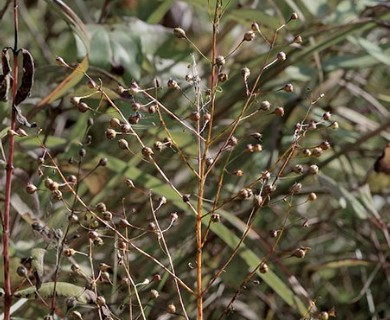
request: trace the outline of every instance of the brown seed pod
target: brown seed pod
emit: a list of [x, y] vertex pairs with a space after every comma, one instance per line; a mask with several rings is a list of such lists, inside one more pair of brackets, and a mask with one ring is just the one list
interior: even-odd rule
[[0, 75], [0, 101], [7, 101], [8, 99], [8, 94], [11, 87], [11, 79], [10, 70], [11, 70], [7, 53], [7, 49], [3, 49], [2, 54], [2, 65], [3, 75]]
[[262, 262], [259, 267], [259, 269], [260, 273], [264, 273], [263, 274], [268, 272], [269, 270], [269, 269], [268, 265], [264, 262]]
[[153, 150], [152, 149], [148, 147], [146, 147], [142, 148], [142, 151], [141, 151], [144, 157], [149, 158], [154, 154]]
[[26, 192], [30, 194], [31, 194], [35, 193], [38, 189], [34, 184], [30, 183], [29, 182], [26, 186]]
[[243, 41], [250, 41], [254, 40], [255, 36], [255, 32], [251, 30], [252, 31], [248, 31], [244, 34]]
[[108, 128], [105, 133], [106, 137], [108, 140], [112, 140], [115, 139], [116, 135], [116, 131], [112, 129]]
[[186, 35], [185, 31], [181, 28], [174, 28], [173, 31], [175, 36], [180, 39], [182, 38], [186, 38]]
[[34, 61], [32, 56], [29, 51], [25, 49], [20, 49], [22, 50], [23, 60], [23, 74], [22, 78], [21, 85], [18, 90], [15, 99], [15, 106], [19, 105], [22, 102], [30, 95], [33, 83], [35, 69], [34, 66]]

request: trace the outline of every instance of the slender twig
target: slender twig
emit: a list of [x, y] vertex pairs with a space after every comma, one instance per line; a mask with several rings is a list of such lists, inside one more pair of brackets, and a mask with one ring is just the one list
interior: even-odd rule
[[4, 6], [0, 12], [0, 20], [2, 20], [2, 19], [10, 4], [11, 4], [12, 0], [7, 0], [7, 1]]
[[[163, 252], [167, 255], [171, 269], [173, 274], [176, 274], [174, 266], [174, 263], [167, 244], [164, 235], [164, 233], [161, 228], [159, 222], [157, 218], [156, 213], [160, 207], [161, 207], [162, 203], [156, 208], [154, 208], [152, 200], [152, 196], [150, 193], [150, 202], [153, 216], [157, 229], [159, 240], [161, 240]], [[188, 320], [189, 320], [189, 318], [185, 308], [185, 306], [177, 279], [175, 276], [174, 280], [180, 303], [182, 309], [184, 314], [184, 317]]]

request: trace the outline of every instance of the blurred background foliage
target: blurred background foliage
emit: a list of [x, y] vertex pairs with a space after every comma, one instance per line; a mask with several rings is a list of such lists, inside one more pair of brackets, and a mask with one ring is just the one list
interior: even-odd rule
[[[258, 96], [249, 109], [254, 113], [262, 100], [269, 100], [273, 106], [284, 106], [285, 114], [281, 119], [261, 112], [242, 123], [235, 134], [239, 142], [232, 154], [221, 159], [227, 163], [220, 199], [228, 199], [258, 178], [262, 171], [270, 168], [291, 144], [295, 125], [306, 117], [318, 121], [325, 112], [331, 112], [333, 120], [338, 122], [338, 130], [320, 128], [308, 133], [302, 143], [303, 148], [312, 148], [327, 140], [332, 147], [317, 159], [296, 154], [287, 168], [286, 173], [297, 164], [307, 165], [317, 163], [321, 172], [316, 177], [291, 173], [283, 177], [270, 204], [257, 213], [245, 245], [205, 296], [205, 319], [218, 319], [248, 272], [269, 254], [270, 275], [256, 275], [242, 290], [226, 319], [276, 319], [319, 318], [321, 311], [330, 312], [334, 308], [338, 319], [389, 319], [388, 295], [390, 291], [389, 246], [389, 176], [373, 172], [373, 166], [390, 139], [390, 81], [389, 4], [385, 1], [359, 0], [242, 1], [232, 0], [223, 2], [223, 14], [218, 29], [218, 53], [225, 56], [235, 48], [255, 20], [266, 38], [271, 40], [275, 29], [287, 21], [294, 11], [300, 16], [279, 32], [273, 49], [260, 37], [243, 45], [227, 59], [223, 69], [230, 78], [219, 86], [214, 124], [216, 132], [221, 132], [220, 143], [226, 138], [223, 129], [241, 112], [246, 96], [240, 69], [246, 66], [255, 74], [280, 51], [286, 52], [287, 60], [265, 70], [261, 77]], [[187, 42], [173, 36], [172, 28], [181, 27], [204, 55], [210, 57], [214, 1], [82, 0], [64, 1], [76, 15], [69, 14], [56, 0], [20, 2], [19, 46], [29, 49], [35, 58], [36, 74], [32, 95], [22, 108], [42, 130], [26, 129], [30, 136], [18, 138], [12, 204], [12, 250], [14, 267], [36, 247], [45, 247], [44, 239], [30, 228], [33, 221], [41, 221], [51, 229], [66, 229], [68, 210], [63, 202], [54, 200], [44, 186], [44, 178], [60, 179], [47, 157], [43, 166], [38, 160], [44, 156], [42, 144], [46, 146], [64, 174], [84, 177], [78, 188], [79, 197], [92, 208], [102, 200], [116, 218], [126, 216], [132, 225], [147, 229], [152, 220], [149, 192], [154, 203], [163, 195], [169, 202], [157, 212], [162, 228], [169, 225], [171, 212], [178, 212], [179, 220], [165, 234], [178, 276], [191, 285], [195, 280], [194, 216], [180, 198], [140, 154], [141, 148], [133, 137], [128, 140], [134, 156], [118, 148], [117, 142], [105, 139], [110, 118], [118, 115], [97, 93], [86, 100], [93, 111], [81, 113], [70, 103], [70, 97], [91, 94], [85, 79], [73, 75], [74, 84], [61, 89], [55, 99], [44, 99], [72, 72], [54, 62], [58, 55], [70, 64], [88, 60], [88, 73], [98, 84], [99, 80], [126, 117], [134, 115], [134, 103], [147, 104], [147, 99], [141, 96], [123, 98], [114, 92], [119, 84], [127, 88], [134, 79], [143, 87], [153, 87], [157, 80], [162, 87], [155, 92], [159, 101], [183, 120], [195, 110], [193, 87], [185, 81], [186, 75], [196, 69], [201, 79], [202, 91], [207, 92], [211, 65]], [[207, 281], [221, 267], [244, 230], [252, 205], [251, 201], [230, 201], [218, 211], [222, 219], [211, 232], [204, 250], [204, 274]], [[167, 304], [179, 302], [171, 278], [156, 264], [138, 252], [130, 251], [130, 273], [137, 284], [159, 272], [162, 280], [139, 289], [148, 319], [167, 319], [179, 316], [166, 314]], [[174, 148], [165, 148], [155, 158], [176, 188], [196, 202], [197, 182]], [[121, 319], [127, 319], [126, 292], [120, 285], [124, 270], [117, 268], [115, 286], [105, 283], [98, 285], [111, 309]], [[151, 114], [140, 109], [140, 122], [133, 127], [148, 147], [167, 137], [157, 114]], [[166, 122], [174, 139], [195, 166], [197, 151], [194, 135], [167, 116]], [[165, 264], [167, 259], [155, 235], [131, 228], [128, 235], [138, 246]], [[102, 262], [117, 266], [114, 237], [106, 236], [103, 246], [94, 249], [95, 268]], [[88, 261], [83, 255], [62, 262], [60, 279], [83, 285], [83, 281], [71, 274], [70, 265], [76, 262], [90, 274]], [[16, 319], [40, 319], [48, 312], [42, 304], [26, 302], [14, 314]], [[2, 15], [0, 39], [2, 47], [13, 45], [12, 7]], [[82, 227], [72, 227], [71, 233], [80, 236], [71, 247], [87, 253], [87, 236]], [[9, 124], [9, 103], [0, 102], [2, 142], [6, 146], [5, 133]], [[245, 146], [255, 141], [249, 135], [254, 132], [262, 132], [262, 153], [246, 153]], [[206, 183], [206, 193], [210, 200], [214, 199], [220, 173], [216, 168]], [[312, 248], [304, 259], [285, 258], [286, 253], [302, 245]], [[50, 249], [45, 258], [45, 280], [51, 279], [56, 250]], [[290, 201], [282, 201], [293, 182], [301, 182], [304, 189]], [[191, 319], [195, 319], [196, 309], [195, 299], [184, 292], [184, 302]], [[269, 232], [283, 227], [287, 226], [275, 250]], [[29, 180], [39, 187], [38, 193], [29, 196], [24, 189]], [[77, 307], [86, 320], [97, 316], [92, 309]], [[182, 88], [178, 91], [167, 90], [166, 82], [173, 78]], [[277, 91], [287, 83], [295, 85], [293, 94]], [[160, 291], [160, 298], [151, 301], [149, 294], [151, 287]], [[102, 157], [109, 159], [107, 166], [94, 169]], [[306, 202], [309, 192], [316, 192], [316, 202]], [[78, 167], [80, 146], [87, 150]], [[73, 196], [64, 190], [64, 197], [70, 204]], [[126, 186], [125, 178], [133, 180], [135, 188]], [[326, 94], [309, 110], [310, 104], [322, 94]], [[15, 273], [13, 288], [22, 283]], [[296, 35], [301, 35], [303, 43], [293, 42]], [[238, 170], [244, 171], [241, 177], [232, 173]], [[94, 125], [88, 126], [87, 122], [92, 116]], [[64, 302], [60, 307], [66, 317]], [[5, 174], [0, 173], [2, 187]], [[248, 78], [251, 86], [255, 76]], [[212, 208], [206, 201], [206, 211]]]

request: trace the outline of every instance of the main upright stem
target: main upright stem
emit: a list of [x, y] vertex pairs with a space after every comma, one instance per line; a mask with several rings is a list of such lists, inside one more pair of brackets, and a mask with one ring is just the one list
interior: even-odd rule
[[[8, 141], [9, 141], [8, 154], [6, 168], [5, 198], [4, 201], [4, 213], [2, 218], [3, 230], [3, 250], [4, 272], [4, 291], [5, 295], [4, 300], [4, 320], [10, 320], [10, 313], [12, 302], [12, 294], [10, 276], [9, 245], [9, 240], [10, 232], [9, 228], [11, 197], [11, 191], [13, 170], [14, 148], [14, 144], [15, 142], [13, 134], [9, 134]], [[18, 84], [18, 61], [17, 57], [18, 47], [18, 0], [14, 0], [13, 14], [14, 20], [14, 32], [13, 65], [13, 74], [12, 97], [12, 106], [14, 105]], [[10, 127], [11, 131], [15, 131], [16, 127], [16, 113], [13, 107], [11, 109], [11, 122]]]

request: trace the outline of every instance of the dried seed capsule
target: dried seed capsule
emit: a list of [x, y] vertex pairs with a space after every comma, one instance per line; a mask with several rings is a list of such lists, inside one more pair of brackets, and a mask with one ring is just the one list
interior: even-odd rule
[[237, 145], [238, 141], [238, 139], [236, 137], [232, 136], [231, 136], [228, 141], [228, 145], [230, 146], [234, 146], [233, 147]]
[[66, 181], [70, 184], [75, 185], [77, 182], [77, 177], [74, 175], [69, 175], [68, 177], [67, 175]]
[[89, 231], [88, 234], [88, 238], [92, 240], [94, 240], [99, 237], [99, 234], [95, 231]]
[[212, 158], [208, 158], [207, 157], [206, 162], [207, 167], [211, 166], [214, 162], [214, 159]]
[[270, 237], [274, 238], [278, 237], [281, 231], [282, 230], [270, 230], [269, 233]]
[[329, 112], [325, 112], [322, 116], [323, 120], [328, 121], [331, 119], [331, 113]]
[[329, 313], [325, 311], [321, 311], [323, 312], [320, 312], [318, 319], [321, 320], [328, 320], [329, 318]]
[[27, 277], [28, 271], [26, 267], [23, 265], [19, 265], [21, 266], [18, 266], [16, 271], [19, 276], [25, 278]]
[[163, 149], [164, 145], [161, 141], [156, 141], [153, 146], [153, 148], [157, 151], [161, 151]]
[[314, 165], [310, 165], [308, 169], [308, 173], [313, 175], [318, 174], [319, 171], [319, 167], [317, 165], [313, 164]]
[[251, 153], [255, 152], [254, 151], [254, 148], [252, 144], [247, 144], [245, 147], [245, 151]]
[[63, 250], [65, 256], [68, 257], [69, 257], [73, 256], [76, 252], [74, 249], [70, 248], [66, 248], [65, 250], [64, 248], [64, 252]]
[[122, 218], [119, 223], [120, 223], [120, 226], [127, 228], [127, 227], [131, 227], [131, 225], [126, 219]]
[[333, 130], [337, 130], [339, 127], [339, 126], [338, 122], [334, 121], [330, 126], [330, 128], [335, 129]]
[[152, 299], [157, 299], [159, 296], [159, 294], [157, 290], [153, 289], [150, 291], [150, 295]]
[[268, 265], [264, 262], [262, 262], [259, 267], [259, 269], [260, 273], [264, 273], [263, 274], [268, 272], [269, 270], [269, 269]]
[[178, 214], [175, 212], [170, 214], [170, 219], [172, 222], [176, 222], [178, 219]]
[[252, 31], [248, 31], [244, 34], [243, 41], [252, 41], [255, 37], [255, 32], [251, 30]]
[[238, 194], [239, 198], [243, 199], [247, 199], [251, 197], [253, 194], [252, 190], [248, 188], [244, 188], [240, 190]]
[[91, 79], [89, 79], [87, 83], [88, 87], [91, 89], [96, 89], [97, 87], [96, 82]]
[[141, 118], [141, 117], [140, 113], [136, 112], [136, 113], [131, 115], [128, 119], [129, 123], [132, 124], [138, 124]]
[[167, 312], [171, 314], [175, 314], [176, 313], [176, 309], [175, 305], [171, 303], [171, 305], [170, 303], [167, 307]]
[[286, 84], [283, 88], [284, 91], [290, 93], [294, 91], [294, 88], [292, 84], [291, 83], [287, 83], [289, 84]]
[[213, 213], [211, 216], [211, 221], [215, 223], [219, 223], [221, 220], [220, 215], [216, 213]]
[[133, 102], [131, 106], [133, 111], [135, 111], [135, 112], [140, 110], [141, 108], [141, 104], [137, 102]]
[[113, 214], [109, 211], [104, 211], [102, 214], [102, 219], [106, 221], [111, 221], [113, 216]]
[[124, 139], [120, 139], [119, 141], [118, 139], [118, 144], [120, 149], [127, 150], [129, 149], [128, 142]]
[[285, 61], [286, 59], [286, 54], [282, 51], [278, 53], [277, 56], [277, 60], [280, 61]]
[[90, 109], [88, 105], [84, 102], [80, 102], [77, 106], [79, 111], [82, 113], [84, 113]]
[[294, 38], [294, 43], [298, 43], [299, 44], [303, 42], [303, 40], [301, 36], [302, 35], [296, 35]]
[[239, 169], [237, 170], [236, 170], [232, 173], [235, 175], [239, 177], [243, 176], [244, 174], [243, 170]]
[[130, 132], [131, 130], [131, 125], [128, 123], [124, 123], [122, 124], [121, 124], [120, 128], [122, 133], [126, 134]]
[[266, 111], [270, 110], [271, 104], [270, 102], [265, 100], [264, 102], [263, 100], [260, 104], [260, 110], [264, 110]]
[[261, 144], [257, 144], [253, 145], [253, 152], [261, 152], [263, 149]]
[[105, 167], [105, 165], [106, 167], [108, 163], [108, 159], [106, 158], [101, 158], [99, 161], [98, 165], [101, 166]]
[[173, 31], [175, 36], [180, 39], [182, 38], [186, 38], [186, 35], [185, 31], [181, 28], [174, 28]]
[[302, 188], [302, 184], [300, 183], [294, 183], [290, 188], [289, 192], [291, 193], [289, 194], [295, 194], [300, 192]]
[[258, 194], [259, 195], [255, 195], [253, 199], [253, 204], [255, 207], [259, 207], [261, 206], [263, 202], [263, 198], [262, 196]]
[[102, 246], [104, 243], [103, 239], [99, 237], [93, 240], [93, 244], [96, 246]]
[[121, 251], [127, 250], [127, 244], [126, 242], [122, 240], [118, 240], [117, 246], [119, 250], [123, 250]]
[[149, 106], [148, 111], [151, 115], [152, 114], [156, 113], [157, 109], [158, 109], [158, 105], [154, 104], [153, 104]]
[[76, 214], [71, 214], [70, 216], [69, 214], [68, 220], [69, 222], [75, 224], [79, 222], [79, 218], [78, 217]]
[[264, 171], [263, 173], [262, 171], [261, 179], [266, 181], [270, 179], [271, 175], [269, 171]]
[[105, 211], [107, 211], [107, 208], [105, 204], [106, 203], [100, 202], [96, 205], [96, 208], [95, 208], [97, 212], [102, 213]]
[[255, 31], [260, 32], [260, 28], [258, 23], [257, 22], [253, 22], [251, 25], [252, 32], [253, 31]]
[[81, 98], [79, 97], [71, 97], [70, 100], [71, 104], [77, 107], [81, 101]]
[[155, 223], [154, 222], [150, 222], [148, 225], [148, 230], [152, 231], [156, 231], [157, 229], [157, 227]]
[[308, 130], [315, 130], [317, 127], [317, 125], [315, 121], [313, 120], [312, 119], [309, 123], [308, 128]]
[[302, 152], [305, 157], [310, 157], [312, 153], [310, 149], [303, 149]]
[[30, 96], [34, 78], [35, 67], [34, 66], [34, 60], [32, 56], [28, 50], [24, 49], [22, 49], [23, 61], [23, 73], [21, 83], [21, 85], [18, 90], [14, 102], [15, 106], [17, 106], [22, 102], [28, 97]]
[[115, 130], [111, 129], [107, 129], [105, 133], [106, 137], [108, 140], [112, 140], [115, 139], [116, 135], [117, 134]]
[[127, 186], [133, 188], [135, 187], [133, 181], [130, 179], [126, 179], [125, 181]]
[[200, 116], [199, 112], [193, 112], [192, 114], [191, 112], [190, 119], [194, 121], [198, 121], [200, 120]]
[[172, 146], [172, 142], [171, 138], [167, 137], [163, 139], [163, 143], [168, 147], [171, 147]]
[[53, 190], [52, 193], [54, 199], [57, 200], [62, 200], [63, 198], [62, 193], [61, 191], [57, 189], [58, 190]]
[[87, 121], [87, 126], [90, 127], [94, 125], [94, 119], [91, 117], [89, 117]]
[[191, 195], [189, 194], [185, 194], [182, 196], [183, 202], [185, 202], [186, 203], [190, 201], [190, 199]]
[[302, 165], [298, 164], [296, 164], [292, 170], [293, 172], [299, 174], [303, 173], [304, 168], [303, 167]]
[[144, 157], [149, 158], [153, 155], [154, 155], [154, 153], [152, 149], [148, 147], [146, 147], [142, 148], [142, 151], [141, 151]]
[[84, 148], [80, 148], [79, 152], [79, 156], [82, 158], [86, 156], [86, 149]]
[[59, 188], [59, 184], [51, 179], [49, 178], [48, 177], [45, 181], [45, 186], [51, 191], [57, 190]]
[[284, 116], [285, 112], [283, 107], [276, 107], [273, 113], [277, 116], [280, 117]]
[[320, 145], [319, 147], [323, 150], [327, 150], [330, 149], [330, 143], [327, 141], [323, 141]]
[[105, 306], [106, 305], [106, 301], [104, 297], [102, 296], [98, 296], [96, 299], [96, 301], [97, 305], [101, 306]]
[[167, 84], [168, 88], [175, 89], [180, 89], [180, 87], [176, 81], [171, 79], [170, 79]]
[[62, 57], [57, 56], [55, 60], [58, 65], [63, 66], [69, 67], [70, 66], [66, 63]]
[[26, 192], [30, 194], [31, 194], [35, 193], [38, 189], [34, 184], [30, 183], [29, 182], [26, 186]]
[[276, 186], [274, 185], [268, 184], [264, 186], [263, 191], [265, 195], [269, 195], [271, 193], [276, 190]]
[[80, 312], [73, 310], [70, 315], [70, 320], [83, 320], [83, 318]]
[[299, 17], [297, 13], [295, 12], [293, 12], [290, 17], [290, 20], [295, 20], [299, 19]]
[[261, 141], [263, 136], [261, 133], [255, 132], [256, 133], [252, 133], [250, 136], [257, 140]]
[[225, 73], [219, 73], [218, 76], [218, 81], [222, 83], [227, 81], [228, 79], [228, 75]]
[[241, 69], [241, 74], [246, 81], [249, 78], [250, 74], [250, 69], [246, 67], [245, 67]]
[[298, 258], [304, 258], [308, 251], [312, 250], [311, 249], [310, 247], [301, 247], [296, 249], [295, 249], [293, 253], [290, 255]]
[[317, 197], [316, 193], [312, 192], [310, 193], [309, 193], [308, 197], [308, 201], [314, 201], [318, 198]]
[[221, 56], [217, 56], [215, 62], [217, 66], [222, 66], [226, 63], [225, 58], [226, 57], [219, 55]]
[[317, 148], [313, 148], [312, 151], [312, 156], [316, 157], [320, 157], [323, 153], [323, 149], [319, 147], [315, 147]]

